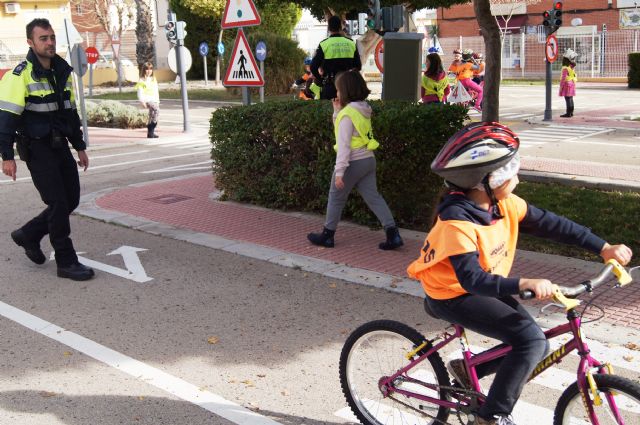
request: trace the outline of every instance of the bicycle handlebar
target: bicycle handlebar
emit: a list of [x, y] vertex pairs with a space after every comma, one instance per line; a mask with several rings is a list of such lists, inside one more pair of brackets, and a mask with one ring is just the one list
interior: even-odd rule
[[[615, 260], [612, 259], [607, 262], [598, 275], [591, 279], [585, 281], [573, 287], [554, 285], [554, 299], [564, 305], [568, 309], [574, 308], [579, 305], [579, 301], [568, 298], [574, 298], [587, 291], [591, 292], [595, 288], [601, 285], [613, 273], [616, 277], [621, 287], [631, 283], [632, 279], [628, 272]], [[535, 298], [534, 292], [530, 290], [524, 290], [520, 292], [520, 298], [525, 300]]]

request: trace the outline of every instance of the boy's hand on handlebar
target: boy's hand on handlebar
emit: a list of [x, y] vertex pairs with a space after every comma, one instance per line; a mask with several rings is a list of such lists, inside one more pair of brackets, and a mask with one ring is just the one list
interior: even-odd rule
[[519, 283], [519, 287], [520, 291], [527, 290], [531, 291], [535, 294], [535, 298], [539, 300], [549, 299], [553, 297], [553, 285], [550, 280], [544, 279], [531, 279], [521, 278]]
[[630, 261], [633, 254], [630, 248], [623, 244], [615, 245], [611, 245], [606, 243], [602, 249], [600, 255], [605, 262], [611, 259], [616, 259], [622, 266], [627, 265]]

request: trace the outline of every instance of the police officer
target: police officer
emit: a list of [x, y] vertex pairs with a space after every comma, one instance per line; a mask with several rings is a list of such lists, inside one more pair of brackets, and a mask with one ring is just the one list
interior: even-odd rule
[[33, 182], [47, 208], [19, 229], [10, 234], [14, 242], [23, 248], [28, 258], [36, 264], [45, 264], [46, 258], [40, 247], [40, 240], [47, 234], [54, 249], [58, 276], [75, 280], [89, 280], [95, 275], [93, 270], [79, 263], [71, 240], [69, 216], [79, 203], [80, 189], [77, 165], [68, 146], [69, 141], [78, 153], [77, 164], [87, 169], [89, 162], [76, 108], [71, 76], [72, 68], [56, 52], [56, 41], [55, 34], [48, 20], [39, 18], [26, 25], [27, 44], [30, 48], [25, 61], [21, 62], [12, 72], [7, 72], [0, 82], [0, 149], [3, 173], [15, 181], [17, 169], [12, 144], [17, 143], [18, 152], [30, 171]]
[[[337, 96], [334, 81], [337, 74], [341, 72], [353, 69], [360, 71], [361, 67], [361, 62], [355, 41], [343, 35], [341, 19], [337, 16], [331, 16], [328, 22], [329, 37], [320, 42], [311, 64], [311, 71], [317, 82], [321, 82], [322, 89], [320, 99], [333, 99]], [[317, 68], [322, 68], [323, 71], [322, 76]]]

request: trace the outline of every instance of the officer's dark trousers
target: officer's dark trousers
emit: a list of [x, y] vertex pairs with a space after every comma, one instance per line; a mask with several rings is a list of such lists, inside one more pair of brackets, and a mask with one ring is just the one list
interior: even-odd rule
[[69, 215], [79, 205], [80, 189], [77, 165], [68, 147], [57, 149], [52, 149], [48, 141], [34, 140], [31, 144], [31, 155], [27, 164], [31, 174], [33, 182], [47, 208], [21, 228], [29, 241], [38, 242], [48, 233], [51, 244], [55, 251], [55, 258], [58, 266], [65, 267], [78, 261], [70, 236], [70, 228]]
[[334, 84], [331, 82], [324, 82], [326, 83], [322, 86], [320, 99], [326, 99], [331, 100], [337, 97], [337, 91]]

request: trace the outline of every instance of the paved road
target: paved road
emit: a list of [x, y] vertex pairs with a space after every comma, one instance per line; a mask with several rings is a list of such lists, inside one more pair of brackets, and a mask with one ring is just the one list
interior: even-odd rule
[[[60, 425], [113, 424], [339, 424], [351, 420], [339, 388], [337, 368], [340, 349], [349, 332], [363, 322], [384, 317], [405, 322], [432, 336], [442, 325], [424, 315], [419, 298], [349, 283], [232, 254], [78, 216], [72, 216], [74, 244], [84, 259], [101, 268], [95, 280], [79, 283], [57, 279], [52, 261], [41, 267], [30, 264], [9, 238], [9, 232], [42, 207], [25, 168], [21, 162], [16, 184], [0, 178], [1, 210], [4, 225], [0, 237], [3, 266], [0, 284], [0, 331], [3, 341], [0, 351], [0, 424]], [[205, 123], [211, 106], [194, 103], [192, 114], [199, 117], [191, 134], [179, 135], [180, 115], [171, 111], [172, 102], [163, 102], [163, 127], [175, 135], [151, 141], [144, 138], [92, 147], [90, 171], [81, 174], [82, 191], [86, 194], [209, 170]], [[570, 381], [577, 361], [573, 357], [529, 385], [515, 415], [520, 424], [548, 423], [555, 400]], [[640, 354], [614, 343], [592, 342], [593, 351], [614, 364], [618, 373], [636, 380], [640, 379]], [[488, 346], [489, 340], [471, 335], [472, 345]], [[171, 197], [156, 200], [171, 205]]]

